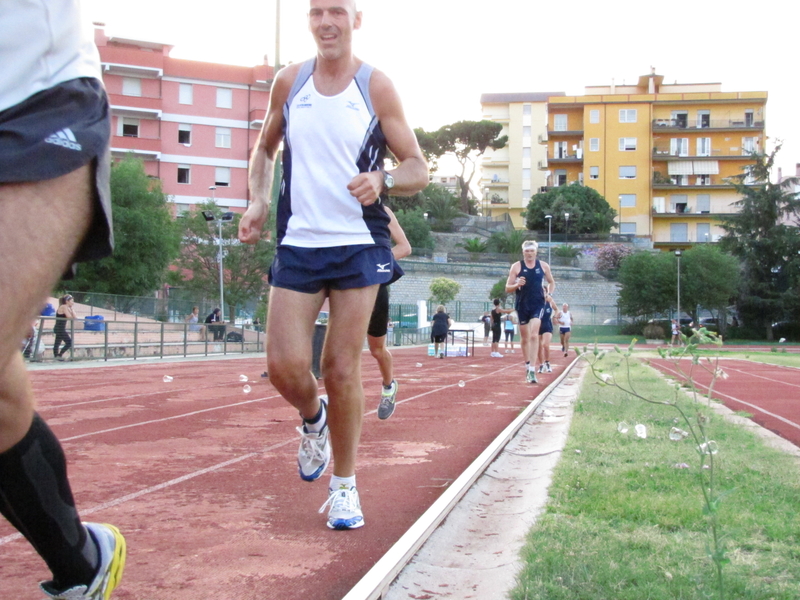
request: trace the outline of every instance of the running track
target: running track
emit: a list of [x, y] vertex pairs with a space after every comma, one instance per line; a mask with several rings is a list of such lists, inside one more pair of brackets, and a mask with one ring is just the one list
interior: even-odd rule
[[[77, 503], [83, 519], [117, 524], [130, 544], [127, 569], [114, 600], [247, 600], [340, 599], [539, 392], [562, 372], [569, 360], [554, 351], [554, 374], [542, 376], [542, 385], [526, 385], [519, 351], [502, 359], [489, 358], [489, 348], [478, 347], [476, 357], [437, 359], [425, 356], [425, 348], [394, 348], [395, 375], [400, 383], [399, 403], [393, 418], [380, 422], [374, 414], [381, 385], [376, 363], [366, 352], [361, 375], [368, 401], [359, 459], [358, 482], [367, 525], [350, 533], [328, 530], [318, 509], [325, 500], [329, 472], [314, 484], [300, 481], [296, 469], [298, 415], [260, 375], [265, 365], [264, 358], [126, 364], [34, 371], [32, 376], [40, 411], [64, 444]], [[35, 583], [50, 576], [42, 561], [7, 523], [0, 518], [0, 598], [27, 600], [41, 599]], [[240, 375], [247, 375], [251, 391], [246, 393]]]
[[[738, 359], [721, 359], [719, 366], [728, 377], [718, 377], [714, 385], [712, 395], [734, 411], [745, 411], [753, 415], [752, 420], [800, 447], [800, 369], [790, 367], [766, 364]], [[650, 363], [672, 378], [683, 380], [683, 376], [672, 362], [661, 359], [652, 359]], [[691, 373], [696, 385], [703, 393], [707, 393], [711, 380], [711, 374], [696, 366]], [[690, 360], [682, 360], [681, 369], [686, 372], [691, 368]]]

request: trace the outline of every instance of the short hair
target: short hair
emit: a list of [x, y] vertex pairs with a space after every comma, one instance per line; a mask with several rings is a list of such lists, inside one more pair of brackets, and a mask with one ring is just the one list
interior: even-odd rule
[[440, 304], [437, 308], [436, 311], [437, 313], [441, 313], [445, 312], [445, 306]]
[[535, 250], [538, 250], [538, 244], [536, 241], [532, 240], [527, 240], [523, 242], [521, 247], [523, 251], [527, 249], [531, 248]]
[[499, 306], [500, 304], [500, 300], [498, 299], [494, 299], [493, 302], [495, 306]]

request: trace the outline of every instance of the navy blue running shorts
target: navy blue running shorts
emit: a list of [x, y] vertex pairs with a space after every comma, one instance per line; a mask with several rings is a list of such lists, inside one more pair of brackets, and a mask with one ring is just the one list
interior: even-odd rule
[[531, 321], [535, 319], [541, 319], [543, 317], [545, 308], [543, 303], [541, 305], [530, 310], [527, 310], [523, 307], [518, 307], [517, 310], [520, 325], [527, 325]]
[[109, 142], [110, 138], [110, 115], [107, 97], [101, 82], [91, 78], [80, 78], [64, 82], [37, 93], [18, 104], [0, 112], [0, 184], [34, 182], [57, 178], [72, 172], [88, 164], [92, 166], [95, 183], [94, 212], [89, 231], [77, 250], [73, 260], [79, 262], [101, 258], [109, 255], [113, 247], [113, 234], [111, 224], [111, 203], [109, 186], [110, 166]]
[[353, 245], [328, 248], [308, 248], [284, 245], [277, 248], [275, 257], [269, 272], [269, 281], [270, 285], [300, 292], [313, 294], [325, 289], [341, 290], [367, 287], [377, 284], [390, 283], [398, 278], [390, 247], [371, 244], [369, 245]]

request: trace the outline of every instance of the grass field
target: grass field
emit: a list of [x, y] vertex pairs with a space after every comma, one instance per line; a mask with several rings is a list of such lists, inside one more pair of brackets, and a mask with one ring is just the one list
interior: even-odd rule
[[[671, 426], [683, 427], [674, 408], [643, 403], [614, 388], [599, 385], [589, 373], [575, 408], [570, 435], [553, 479], [548, 506], [529, 536], [522, 556], [525, 566], [510, 597], [516, 600], [655, 600], [704, 598], [794, 600], [800, 599], [800, 470], [796, 458], [766, 447], [756, 435], [727, 421], [702, 404], [695, 404], [640, 361], [631, 366], [631, 380], [645, 397], [660, 400], [675, 399], [706, 420], [709, 437], [717, 442], [720, 451], [714, 457], [714, 472], [722, 498], [717, 513], [728, 563], [723, 568], [723, 595], [720, 591], [714, 565], [708, 554], [710, 540], [700, 484], [701, 462], [692, 437], [678, 442], [668, 439]], [[752, 358], [800, 367], [800, 357], [767, 353]], [[647, 426], [646, 440], [633, 434], [636, 423]], [[621, 420], [630, 425], [626, 435], [617, 430]]]

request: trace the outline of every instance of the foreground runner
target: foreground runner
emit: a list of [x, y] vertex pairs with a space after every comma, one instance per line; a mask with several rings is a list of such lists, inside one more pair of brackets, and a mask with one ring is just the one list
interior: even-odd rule
[[[335, 460], [328, 495], [328, 528], [353, 529], [365, 524], [355, 481], [356, 459], [364, 408], [364, 395], [360, 377], [361, 350], [379, 285], [391, 282], [394, 273], [387, 214], [379, 199], [390, 190], [399, 195], [411, 195], [428, 185], [427, 167], [414, 135], [406, 121], [398, 95], [388, 77], [352, 54], [352, 32], [361, 26], [362, 14], [356, 10], [354, 0], [311, 0], [307, 21], [318, 50], [315, 59], [287, 66], [276, 75], [264, 124], [251, 158], [249, 178], [252, 200], [240, 223], [239, 238], [244, 243], [256, 243], [267, 220], [274, 161], [281, 142], [285, 141], [281, 189], [277, 210], [277, 251], [268, 276], [272, 285], [267, 323], [267, 355], [270, 380], [285, 399], [298, 409], [303, 420], [298, 460], [301, 479], [313, 482], [323, 474], [333, 453]], [[314, 323], [326, 296], [331, 307], [321, 363], [328, 400], [317, 396], [317, 383], [311, 371]], [[382, 171], [388, 146], [400, 164], [390, 172]]]
[[523, 260], [515, 262], [510, 269], [505, 289], [507, 293], [516, 292], [515, 307], [519, 318], [522, 353], [526, 364], [526, 382], [537, 383], [535, 364], [538, 356], [540, 326], [545, 307], [545, 295], [554, 293], [555, 284], [548, 264], [537, 259], [538, 243], [531, 240], [522, 243]]
[[78, 3], [73, 0], [3, 0], [0, 4], [0, 232], [0, 279], [5, 311], [0, 324], [0, 512], [30, 542], [52, 571], [53, 579], [40, 585], [47, 597], [66, 600], [107, 600], [119, 581], [125, 564], [125, 540], [114, 526], [80, 522], [67, 476], [66, 460], [61, 445], [34, 408], [32, 390], [19, 345], [47, 297], [72, 262], [101, 258], [111, 253], [109, 154], [110, 116], [91, 24], [82, 20]]

